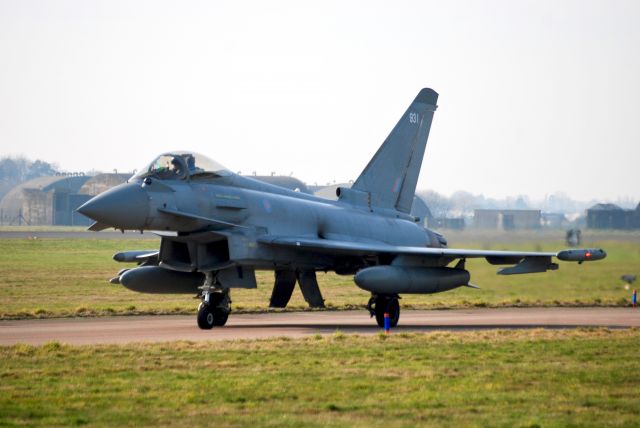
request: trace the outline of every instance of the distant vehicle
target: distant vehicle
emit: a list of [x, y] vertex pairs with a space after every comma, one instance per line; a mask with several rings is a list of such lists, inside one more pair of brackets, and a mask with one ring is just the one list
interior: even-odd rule
[[338, 201], [332, 201], [275, 186], [238, 175], [214, 161], [193, 152], [173, 152], [160, 155], [127, 182], [97, 196], [77, 210], [96, 221], [89, 229], [100, 230], [110, 227], [125, 230], [152, 230], [161, 236], [160, 250], [118, 252], [114, 257], [118, 261], [140, 263], [138, 267], [123, 270], [112, 281], [142, 293], [197, 293], [201, 300], [196, 319], [201, 329], [225, 325], [231, 309], [230, 288], [257, 288], [255, 270], [274, 270], [275, 282], [270, 302], [271, 307], [286, 307], [297, 281], [307, 302], [315, 308], [324, 304], [316, 278], [317, 271], [333, 271], [340, 275], [354, 275], [355, 284], [372, 293], [367, 308], [382, 327], [385, 313], [389, 314], [391, 326], [397, 325], [400, 316], [399, 295], [404, 294], [427, 294], [441, 292], [464, 286], [473, 287], [465, 264], [466, 258], [484, 258], [493, 265], [511, 265], [498, 271], [502, 275], [542, 272], [559, 268], [552, 258], [579, 262], [602, 259], [607, 255], [600, 249], [579, 249], [549, 252], [492, 251], [448, 248], [444, 236], [418, 225], [410, 212], [438, 95], [433, 89], [422, 89], [352, 187], [337, 189]]
[[571, 247], [575, 247], [579, 245], [581, 245], [582, 239], [582, 235], [581, 230], [576, 228], [571, 228], [573, 229], [569, 229], [566, 233], [566, 241], [567, 245]]

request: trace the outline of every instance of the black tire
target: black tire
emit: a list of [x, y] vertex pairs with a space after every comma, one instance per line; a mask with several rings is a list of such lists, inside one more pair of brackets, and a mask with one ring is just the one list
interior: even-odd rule
[[199, 328], [207, 330], [216, 327], [220, 327], [225, 325], [229, 316], [229, 311], [223, 309], [215, 306], [219, 303], [220, 299], [218, 298], [213, 298], [210, 304], [201, 303], [198, 309], [197, 320]]
[[213, 322], [214, 326], [220, 327], [225, 325], [228, 319], [229, 314], [230, 313], [220, 308], [216, 308], [213, 312], [214, 318], [213, 317]]
[[396, 327], [399, 321], [400, 315], [400, 307], [398, 299], [393, 297], [389, 298], [385, 297], [378, 297], [375, 304], [375, 311], [376, 321], [379, 327], [384, 328], [384, 314], [389, 312], [390, 323], [390, 327]]
[[204, 330], [208, 330], [212, 328], [216, 325], [215, 322], [215, 317], [214, 313], [213, 308], [209, 305], [202, 303], [198, 309], [197, 318], [197, 323], [199, 328]]

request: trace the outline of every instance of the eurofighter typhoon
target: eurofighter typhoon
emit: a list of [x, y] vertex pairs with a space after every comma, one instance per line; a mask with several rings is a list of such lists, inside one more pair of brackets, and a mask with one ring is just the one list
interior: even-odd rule
[[159, 250], [127, 251], [114, 255], [116, 261], [138, 263], [137, 267], [121, 270], [113, 282], [142, 293], [195, 293], [201, 300], [197, 315], [198, 326], [203, 329], [225, 325], [231, 310], [230, 290], [234, 288], [257, 288], [255, 270], [273, 270], [275, 278], [270, 307], [285, 308], [297, 282], [308, 305], [322, 308], [324, 304], [315, 273], [333, 271], [340, 275], [353, 275], [356, 285], [372, 294], [367, 307], [379, 325], [384, 326], [384, 313], [389, 314], [391, 327], [397, 325], [400, 315], [399, 296], [403, 294], [432, 294], [464, 286], [473, 287], [464, 261], [469, 258], [484, 258], [493, 265], [506, 265], [497, 273], [505, 275], [543, 272], [559, 268], [552, 258], [580, 263], [605, 258], [603, 249], [576, 249], [552, 252], [492, 251], [448, 248], [446, 239], [438, 233], [422, 227], [410, 213], [438, 95], [433, 89], [422, 89], [351, 188], [337, 188], [337, 202], [289, 190], [235, 174], [215, 161], [194, 152], [163, 153], [125, 183], [96, 196], [79, 208], [79, 212], [96, 221], [89, 229], [97, 231], [111, 227], [123, 230], [153, 230], [162, 238]]

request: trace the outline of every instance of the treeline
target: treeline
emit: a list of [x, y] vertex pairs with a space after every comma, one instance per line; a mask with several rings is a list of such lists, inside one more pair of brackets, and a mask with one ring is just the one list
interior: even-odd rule
[[10, 190], [17, 185], [21, 183], [38, 177], [55, 175], [58, 171], [57, 166], [41, 160], [32, 161], [23, 157], [2, 157], [0, 160], [0, 199]]

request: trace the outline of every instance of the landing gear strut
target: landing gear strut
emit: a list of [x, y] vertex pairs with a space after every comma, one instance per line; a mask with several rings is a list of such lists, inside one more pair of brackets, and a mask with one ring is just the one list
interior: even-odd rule
[[228, 288], [220, 288], [219, 285], [214, 285], [215, 281], [215, 277], [211, 273], [207, 273], [205, 283], [200, 289], [202, 290], [201, 299], [202, 301], [199, 306], [197, 316], [197, 322], [200, 329], [210, 329], [216, 326], [225, 326], [231, 309], [231, 301]]
[[389, 313], [390, 327], [396, 327], [400, 317], [400, 307], [397, 295], [373, 295], [369, 301], [367, 307], [370, 313], [371, 317], [375, 316], [378, 326], [384, 329], [384, 313]]

